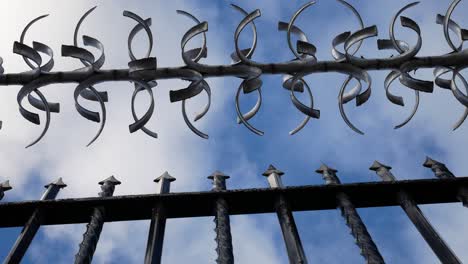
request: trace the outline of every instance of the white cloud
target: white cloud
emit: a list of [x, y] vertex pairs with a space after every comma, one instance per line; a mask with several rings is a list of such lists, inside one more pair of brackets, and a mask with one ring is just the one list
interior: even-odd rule
[[[72, 99], [73, 84], [61, 84], [41, 89], [50, 101], [61, 102], [61, 115], [53, 114], [50, 131], [38, 145], [24, 151], [24, 146], [40, 132], [40, 128], [31, 126], [17, 114], [16, 95], [17, 88], [11, 87], [2, 89], [0, 108], [4, 125], [0, 142], [3, 150], [0, 155], [7, 166], [1, 166], [0, 177], [10, 179], [15, 188], [11, 193], [14, 199], [34, 199], [42, 191], [36, 183], [48, 182], [61, 176], [69, 186], [60, 193], [59, 197], [73, 197], [96, 196], [100, 189], [97, 182], [113, 174], [123, 183], [116, 188], [115, 194], [154, 193], [157, 189], [152, 180], [167, 170], [178, 179], [172, 186], [172, 191], [185, 191], [206, 190], [210, 188], [206, 168], [215, 168], [216, 150], [223, 145], [205, 141], [192, 134], [183, 122], [179, 103], [169, 104], [168, 90], [183, 88], [188, 83], [179, 81], [160, 81], [160, 85], [155, 89], [156, 111], [148, 127], [158, 132], [160, 138], [152, 139], [140, 132], [129, 135], [127, 125], [132, 122], [130, 109], [131, 83], [112, 83], [95, 86], [99, 90], [108, 90], [110, 101], [107, 105], [108, 122], [101, 137], [89, 148], [84, 147], [98, 128], [97, 124], [86, 121], [76, 113]], [[98, 2], [99, 6], [84, 23], [79, 33], [99, 38], [105, 46], [107, 62], [103, 68], [124, 68], [129, 60], [126, 50], [126, 36], [136, 22], [121, 16], [123, 9], [133, 11], [145, 18], [152, 17], [155, 45], [153, 53], [158, 57], [160, 67], [180, 65], [180, 38], [194, 22], [175, 14], [176, 9], [193, 10], [193, 4], [186, 1], [177, 1], [173, 3], [135, 2], [118, 1], [108, 2], [89, 1], [70, 4], [43, 1], [39, 4], [31, 1], [18, 1], [9, 5], [9, 15], [2, 16], [2, 21], [9, 21], [7, 36], [0, 45], [1, 50], [10, 51], [12, 43], [19, 35], [22, 27], [31, 19], [46, 12], [52, 14], [31, 28], [26, 41], [38, 40], [53, 47], [56, 53], [56, 69], [73, 69], [81, 66], [71, 58], [60, 58], [60, 44], [72, 44], [72, 35], [75, 24], [83, 12]], [[201, 263], [215, 259], [213, 223], [210, 219], [169, 220], [168, 227], [165, 260], [170, 263], [193, 261]], [[95, 257], [96, 263], [109, 263], [109, 256], [117, 255], [129, 262], [141, 262], [146, 244], [149, 221], [126, 223], [106, 223]], [[48, 259], [39, 257], [54, 240], [65, 240], [67, 250], [61, 252], [70, 259], [76, 251], [84, 229], [83, 225], [44, 228], [46, 238], [35, 242], [29, 254], [32, 262], [47, 263]], [[263, 237], [268, 237], [267, 231], [246, 227], [250, 222], [246, 220], [234, 221], [233, 228], [239, 231], [235, 238], [241, 241], [248, 240], [254, 233], [267, 247], [254, 250], [257, 259], [271, 259], [271, 241]], [[205, 119], [196, 124], [201, 129], [216, 132], [216, 123], [221, 121], [225, 89], [213, 89], [213, 100], [212, 109]], [[210, 40], [210, 61], [225, 61], [228, 54], [218, 52], [224, 43], [224, 38]], [[4, 65], [7, 72], [27, 70], [18, 55], [5, 54]], [[205, 98], [201, 96], [188, 102], [188, 112], [191, 116], [203, 106]], [[208, 20], [218, 15], [215, 10], [204, 9], [202, 18]], [[147, 41], [142, 37], [137, 37], [138, 47], [145, 47]], [[221, 80], [209, 81], [215, 87], [224, 85]], [[209, 33], [224, 34], [221, 29], [212, 28]], [[188, 251], [183, 254], [172, 249], [185, 247]], [[95, 110], [97, 105], [91, 103], [86, 105]], [[61, 261], [68, 264], [71, 260], [62, 257]], [[141, 104], [148, 104], [142, 95]], [[24, 11], [25, 4], [31, 7]]]

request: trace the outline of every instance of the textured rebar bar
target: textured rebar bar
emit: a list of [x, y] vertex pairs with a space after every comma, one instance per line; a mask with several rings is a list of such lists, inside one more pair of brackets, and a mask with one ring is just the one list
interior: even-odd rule
[[[366, 227], [352, 202], [350, 198], [346, 193], [340, 192], [336, 196], [338, 208], [340, 209], [342, 215], [351, 231], [351, 233], [354, 238], [357, 245], [360, 249], [360, 253], [369, 264], [381, 264], [385, 262], [371, 236], [368, 232]], [[322, 174], [323, 177], [327, 185], [341, 184], [341, 183], [336, 173], [338, 171], [323, 164], [316, 172]]]
[[[91, 263], [104, 224], [105, 216], [105, 209], [101, 207], [94, 208], [94, 209], [89, 222], [86, 227], [86, 231], [83, 235], [83, 241], [80, 243], [78, 252], [75, 256], [74, 264], [87, 264]], [[103, 181], [99, 182], [102, 191], [99, 193], [99, 197], [111, 197], [115, 189], [115, 186], [120, 184], [120, 182], [112, 176]]]
[[[229, 208], [228, 204], [224, 198], [218, 198], [215, 202], [215, 219], [214, 217], [216, 238], [215, 239], [217, 246], [216, 250], [217, 254], [216, 262], [219, 264], [233, 264], [234, 260], [231, 231], [230, 226]], [[229, 177], [221, 172], [217, 171], [211, 175], [207, 177], [213, 181], [213, 191], [221, 191], [226, 190], [226, 181]]]
[[[232, 76], [242, 79], [235, 97], [237, 121], [257, 135], [264, 135], [263, 131], [250, 122], [260, 110], [262, 103], [262, 74], [283, 74], [283, 86], [288, 92], [292, 103], [305, 117], [297, 127], [290, 131], [291, 136], [304, 128], [311, 118], [320, 119], [320, 110], [314, 107], [314, 96], [304, 77], [313, 74], [331, 72], [347, 75], [346, 79], [339, 90], [338, 103], [340, 113], [345, 123], [354, 131], [360, 134], [365, 133], [352, 123], [343, 105], [355, 99], [357, 107], [367, 102], [371, 95], [372, 82], [369, 70], [391, 70], [384, 83], [387, 100], [396, 105], [405, 106], [404, 98], [393, 94], [390, 88], [395, 80], [415, 92], [415, 105], [409, 116], [394, 128], [400, 128], [412, 120], [418, 109], [421, 92], [432, 93], [435, 85], [443, 89], [450, 90], [458, 102], [465, 106], [465, 112], [453, 127], [457, 130], [468, 116], [468, 96], [456, 86], [462, 84], [468, 91], [468, 83], [461, 72], [468, 67], [468, 53], [462, 46], [468, 38], [468, 31], [456, 23], [451, 17], [460, 0], [454, 0], [444, 15], [436, 15], [436, 23], [441, 25], [447, 42], [454, 52], [442, 55], [422, 57], [417, 56], [422, 46], [422, 32], [416, 21], [402, 15], [407, 9], [416, 7], [418, 2], [407, 4], [394, 15], [390, 24], [388, 39], [377, 39], [378, 50], [388, 49], [396, 53], [388, 58], [370, 58], [356, 55], [362, 43], [379, 34], [376, 26], [366, 26], [358, 10], [344, 0], [338, 0], [339, 5], [351, 11], [361, 27], [355, 32], [345, 31], [333, 38], [331, 51], [334, 61], [320, 61], [316, 56], [317, 49], [295, 22], [302, 13], [313, 6], [315, 2], [309, 2], [296, 11], [288, 22], [279, 22], [278, 31], [285, 31], [288, 46], [294, 56], [293, 60], [278, 63], [258, 62], [253, 59], [258, 42], [255, 20], [261, 16], [260, 9], [249, 12], [233, 4], [234, 9], [244, 16], [235, 31], [234, 37], [235, 51], [231, 53], [232, 65], [211, 65], [200, 63], [208, 54], [206, 33], [209, 25], [186, 11], [177, 10], [177, 13], [189, 18], [195, 23], [183, 36], [181, 42], [181, 55], [185, 65], [174, 68], [166, 68], [158, 66], [156, 57], [151, 57], [153, 46], [153, 35], [150, 28], [152, 22], [151, 18], [145, 19], [127, 10], [122, 14], [137, 23], [130, 32], [127, 39], [130, 61], [126, 69], [101, 70], [105, 60], [104, 45], [97, 39], [83, 34], [83, 47], [78, 47], [79, 31], [84, 21], [96, 8], [91, 8], [79, 20], [74, 30], [73, 45], [62, 45], [62, 56], [79, 59], [85, 67], [72, 71], [54, 71], [54, 51], [46, 44], [35, 42], [30, 46], [24, 42], [25, 36], [32, 25], [48, 16], [44, 15], [32, 20], [24, 29], [19, 40], [13, 44], [13, 52], [23, 57], [31, 71], [5, 74], [0, 62], [0, 85], [22, 85], [17, 97], [21, 115], [34, 124], [41, 124], [40, 116], [24, 106], [25, 98], [36, 109], [45, 112], [45, 124], [40, 136], [27, 146], [33, 146], [44, 137], [50, 126], [51, 114], [60, 112], [60, 104], [49, 102], [39, 89], [47, 85], [61, 83], [79, 83], [74, 92], [75, 106], [80, 115], [91, 121], [100, 123], [99, 130], [88, 145], [97, 140], [104, 128], [106, 121], [106, 103], [109, 99], [107, 92], [96, 90], [94, 86], [104, 82], [117, 81], [131, 82], [135, 85], [130, 104], [134, 123], [128, 126], [131, 133], [139, 130], [156, 139], [158, 133], [146, 127], [155, 110], [154, 95], [152, 91], [159, 79], [181, 79], [190, 82], [186, 88], [170, 91], [170, 102], [181, 102], [182, 116], [189, 129], [200, 137], [207, 139], [208, 135], [196, 128], [193, 122], [201, 119], [209, 111], [211, 103], [211, 89], [206, 79], [211, 77]], [[186, 101], [203, 92], [207, 94], [208, 102], [202, 111], [195, 116], [192, 123], [187, 113]], [[134, 38], [140, 32], [145, 32], [148, 40], [148, 48], [143, 58], [136, 58], [132, 46]], [[413, 46], [403, 40], [396, 39], [394, 32], [399, 17], [401, 25], [413, 32], [417, 40]], [[139, 118], [135, 110], [136, 96], [144, 91], [151, 100], [146, 113]], [[258, 101], [250, 111], [243, 113], [240, 102], [242, 95], [255, 92]], [[239, 38], [247, 26], [252, 27], [253, 37], [251, 47], [240, 49]], [[434, 68], [434, 81], [417, 79], [417, 69]], [[79, 97], [99, 103], [100, 112], [91, 111], [80, 103]], [[202, 36], [203, 42], [199, 48], [187, 49], [188, 44], [198, 35]], [[310, 103], [305, 105], [295, 95], [300, 92], [307, 92]], [[99, 57], [95, 57], [87, 48], [96, 48], [99, 52]], [[459, 39], [459, 46], [454, 45], [453, 35]], [[292, 42], [292, 34], [299, 38], [296, 44]], [[357, 84], [349, 90], [354, 78]]]
[[[23, 228], [20, 234], [8, 255], [4, 260], [4, 264], [13, 264], [20, 263], [30, 245], [41, 225], [44, 217], [44, 213], [41, 209], [36, 209], [30, 217], [28, 221]], [[54, 200], [61, 189], [67, 187], [63, 182], [61, 177], [58, 180], [49, 184], [45, 186], [46, 190], [42, 195], [41, 200]]]
[[222, 264], [234, 263], [233, 248], [232, 243], [232, 239], [230, 227], [230, 220], [229, 216], [228, 205], [225, 199], [218, 199], [215, 206], [216, 214], [214, 221], [215, 223], [216, 240], [217, 246], [216, 251], [218, 255], [216, 262]]
[[[284, 195], [280, 194], [275, 201], [275, 208], [280, 225], [288, 256], [289, 262], [294, 264], [299, 263], [304, 264], [308, 263], [306, 256], [292, 212], [289, 206], [288, 201]], [[285, 174], [272, 165], [270, 165], [267, 169], [262, 175], [266, 177], [268, 181], [271, 188], [283, 188], [284, 186], [280, 177]]]
[[86, 226], [86, 231], [83, 235], [83, 241], [79, 246], [79, 250], [75, 257], [75, 263], [91, 263], [94, 253], [96, 249], [103, 226], [104, 223], [105, 211], [103, 208], [95, 208], [91, 216], [90, 221]]
[[[160, 264], [161, 262], [163, 246], [164, 237], [166, 221], [166, 216], [165, 207], [163, 203], [158, 203], [153, 210], [150, 226], [149, 232], [146, 252], [145, 257], [145, 264]], [[170, 182], [177, 180], [166, 172], [165, 173], [153, 181], [160, 183], [160, 189], [159, 193], [161, 194], [170, 193]]]
[[385, 263], [383, 258], [380, 253], [376, 245], [372, 239], [354, 206], [350, 201], [349, 197], [343, 193], [339, 193], [337, 197], [342, 215], [345, 220], [347, 225], [350, 229], [352, 234], [356, 241], [356, 243], [361, 250], [360, 254], [365, 258], [366, 262], [370, 264]]
[[[447, 264], [453, 264], [462, 263], [430, 223], [411, 196], [401, 190], [398, 194], [399, 201], [402, 208], [422, 236], [442, 263]], [[383, 164], [375, 160], [370, 169], [374, 171], [381, 177], [383, 181], [395, 181], [395, 176], [390, 171], [391, 167]]]

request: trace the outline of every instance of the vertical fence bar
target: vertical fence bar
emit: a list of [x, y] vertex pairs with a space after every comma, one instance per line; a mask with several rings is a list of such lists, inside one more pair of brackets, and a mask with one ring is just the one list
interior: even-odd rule
[[[462, 263], [446, 243], [440, 236], [424, 215], [411, 196], [402, 191], [397, 195], [402, 208], [425, 240], [442, 263], [453, 264]], [[383, 181], [395, 181], [396, 179], [394, 175], [390, 171], [391, 167], [383, 164], [375, 160], [370, 169], [376, 172], [378, 176], [380, 176]]]
[[[216, 262], [219, 264], [233, 264], [234, 262], [232, 239], [230, 227], [230, 221], [228, 205], [225, 199], [219, 197], [215, 202], [215, 226], [217, 249], [216, 247], [217, 257]], [[221, 172], [217, 171], [208, 177], [208, 179], [212, 179], [213, 183], [212, 191], [222, 191], [226, 190], [226, 179], [231, 178]]]
[[[91, 263], [104, 223], [105, 217], [105, 209], [101, 207], [98, 207], [94, 209], [90, 222], [87, 225], [86, 231], [83, 235], [83, 240], [79, 246], [79, 250], [75, 257], [75, 264], [86, 264]], [[102, 192], [99, 193], [99, 197], [110, 197], [114, 194], [115, 186], [122, 183], [112, 176], [100, 182]]]
[[[166, 214], [164, 204], [158, 203], [153, 210], [149, 233], [145, 258], [145, 264], [160, 264], [162, 255], [164, 235], [166, 222]], [[176, 180], [175, 178], [171, 176], [167, 171], [165, 173], [153, 181], [160, 183], [160, 187], [159, 194], [170, 193], [170, 183]]]
[[[288, 254], [289, 262], [294, 264], [299, 263], [306, 264], [307, 260], [301, 241], [294, 218], [291, 211], [289, 207], [288, 201], [284, 195], [279, 195], [275, 202], [275, 207], [285, 243], [287, 252]], [[282, 182], [281, 177], [284, 173], [276, 168], [271, 164], [266, 171], [262, 175], [266, 177], [268, 181], [271, 188], [283, 188], [284, 186]]]
[[[342, 215], [351, 231], [351, 233], [355, 239], [357, 246], [361, 249], [361, 254], [365, 259], [367, 264], [383, 264], [385, 262], [371, 236], [368, 232], [366, 227], [357, 211], [351, 201], [350, 197], [345, 193], [341, 192], [336, 195], [337, 203]], [[336, 174], [338, 171], [323, 164], [316, 172], [322, 175], [327, 185], [337, 185], [341, 183], [337, 175]]]
[[2, 200], [4, 196], [4, 192], [11, 190], [12, 188], [9, 183], [9, 181], [4, 181], [6, 182], [0, 183], [0, 200]]
[[[40, 209], [36, 209], [31, 216], [28, 221], [23, 228], [13, 247], [3, 262], [6, 264], [20, 263], [41, 225], [44, 214]], [[63, 182], [61, 177], [58, 180], [49, 184], [45, 186], [46, 190], [42, 195], [41, 200], [54, 200], [61, 189], [66, 187], [67, 185]]]
[[[446, 167], [446, 165], [429, 157], [425, 157], [427, 158], [423, 164], [424, 167], [429, 168], [433, 171], [434, 174], [436, 178], [442, 179], [455, 178], [454, 174]], [[462, 203], [464, 207], [468, 207], [468, 189], [467, 187], [463, 187], [458, 191], [457, 196], [458, 200]]]

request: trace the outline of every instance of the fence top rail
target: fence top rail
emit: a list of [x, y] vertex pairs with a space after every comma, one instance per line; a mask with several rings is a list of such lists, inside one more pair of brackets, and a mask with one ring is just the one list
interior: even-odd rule
[[406, 180], [391, 182], [370, 182], [335, 185], [315, 185], [279, 188], [241, 189], [236, 190], [196, 192], [117, 196], [105, 198], [98, 197], [41, 201], [33, 201], [11, 202], [0, 204], [0, 227], [20, 227], [24, 225], [35, 210], [39, 209], [44, 212], [43, 225], [87, 223], [94, 207], [104, 207], [106, 211], [106, 222], [150, 219], [152, 210], [156, 204], [161, 203], [165, 205], [168, 218], [212, 216], [214, 201], [220, 197], [225, 198], [229, 206], [230, 215], [265, 213], [275, 213], [274, 203], [278, 195], [285, 195], [290, 202], [291, 211], [325, 210], [336, 208], [336, 195], [341, 192], [347, 193], [357, 208], [391, 206], [399, 205], [398, 193], [403, 190], [410, 195], [419, 204], [426, 204], [458, 202], [457, 197], [459, 190], [463, 187], [468, 186], [468, 177], [456, 177], [458, 178], [438, 179]]

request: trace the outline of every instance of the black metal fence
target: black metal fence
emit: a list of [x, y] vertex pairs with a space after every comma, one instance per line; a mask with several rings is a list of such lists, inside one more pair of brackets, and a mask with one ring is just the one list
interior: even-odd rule
[[[32, 146], [44, 137], [49, 127], [52, 114], [60, 111], [59, 103], [48, 102], [39, 89], [47, 85], [61, 83], [79, 83], [74, 92], [75, 106], [80, 115], [89, 120], [102, 123], [99, 131], [90, 144], [98, 138], [105, 126], [107, 93], [93, 88], [99, 83], [115, 81], [128, 81], [134, 84], [131, 107], [134, 122], [129, 127], [130, 132], [142, 131], [155, 139], [158, 134], [146, 127], [155, 109], [153, 90], [159, 79], [179, 79], [190, 81], [187, 88], [170, 91], [170, 102], [181, 102], [183, 118], [190, 130], [202, 138], [209, 138], [206, 134], [196, 128], [187, 116], [185, 101], [203, 92], [208, 95], [208, 103], [194, 121], [199, 120], [209, 111], [211, 100], [211, 89], [205, 79], [211, 77], [234, 76], [242, 80], [238, 88], [235, 100], [238, 122], [259, 136], [265, 133], [248, 122], [258, 113], [262, 102], [262, 74], [280, 74], [284, 76], [282, 85], [288, 92], [292, 103], [306, 118], [289, 133], [293, 135], [304, 127], [311, 118], [320, 118], [320, 111], [314, 108], [312, 92], [304, 78], [310, 74], [333, 72], [348, 76], [341, 88], [338, 97], [340, 113], [348, 126], [357, 133], [364, 134], [347, 117], [343, 105], [355, 99], [357, 107], [367, 102], [371, 95], [371, 83], [370, 70], [390, 70], [384, 84], [387, 98], [391, 103], [403, 106], [404, 100], [390, 91], [391, 84], [398, 79], [402, 85], [415, 92], [416, 104], [409, 117], [395, 128], [402, 127], [412, 119], [418, 108], [420, 92], [432, 93], [435, 85], [450, 92], [465, 108], [465, 112], [454, 128], [458, 128], [468, 116], [468, 96], [457, 87], [463, 85], [468, 90], [468, 84], [461, 72], [468, 67], [468, 51], [462, 47], [468, 36], [468, 32], [450, 18], [461, 0], [454, 0], [443, 15], [434, 16], [452, 50], [449, 54], [421, 57], [417, 57], [422, 45], [421, 29], [414, 20], [400, 15], [407, 9], [416, 6], [418, 2], [409, 4], [399, 10], [390, 23], [388, 38], [377, 40], [378, 48], [392, 50], [395, 54], [388, 58], [371, 58], [355, 55], [363, 41], [378, 35], [377, 26], [365, 26], [359, 12], [346, 1], [337, 1], [351, 11], [360, 23], [360, 29], [353, 33], [346, 31], [335, 37], [332, 42], [333, 61], [319, 61], [316, 56], [316, 48], [307, 38], [306, 34], [294, 23], [298, 16], [315, 2], [307, 3], [294, 13], [289, 22], [278, 22], [278, 30], [286, 32], [288, 45], [294, 56], [294, 60], [278, 63], [254, 61], [253, 57], [257, 42], [255, 20], [261, 16], [260, 9], [250, 12], [233, 5], [243, 16], [234, 33], [235, 52], [231, 53], [232, 65], [209, 65], [198, 62], [207, 55], [206, 36], [209, 24], [184, 11], [177, 12], [195, 21], [195, 25], [186, 32], [181, 41], [181, 55], [185, 65], [173, 68], [158, 67], [156, 57], [150, 57], [153, 44], [153, 36], [150, 29], [151, 21], [128, 11], [122, 14], [138, 23], [128, 35], [128, 49], [130, 60], [126, 69], [101, 69], [105, 61], [104, 46], [98, 39], [83, 35], [83, 45], [97, 50], [100, 54], [97, 58], [87, 49], [78, 46], [78, 33], [85, 18], [93, 12], [94, 7], [83, 15], [75, 28], [73, 45], [62, 45], [61, 55], [80, 60], [85, 67], [72, 71], [52, 71], [54, 51], [43, 43], [33, 42], [32, 48], [23, 42], [29, 27], [46, 16], [38, 17], [25, 26], [19, 41], [13, 44], [13, 52], [21, 56], [32, 70], [19, 73], [4, 73], [0, 60], [0, 85], [22, 85], [17, 97], [21, 116], [35, 124], [40, 124], [39, 115], [26, 109], [23, 105], [25, 98], [35, 108], [46, 113], [45, 127], [39, 137], [27, 146]], [[399, 181], [390, 172], [391, 167], [375, 162], [371, 167], [384, 181], [349, 184], [341, 184], [335, 169], [322, 165], [316, 172], [323, 175], [326, 185], [316, 186], [285, 187], [281, 180], [282, 172], [271, 166], [264, 173], [271, 187], [266, 189], [227, 190], [226, 180], [230, 177], [218, 171], [209, 177], [213, 182], [213, 190], [206, 192], [170, 193], [170, 182], [176, 180], [166, 173], [154, 181], [160, 184], [160, 194], [113, 197], [114, 188], [121, 183], [113, 176], [99, 183], [102, 190], [97, 198], [64, 199], [54, 200], [60, 189], [67, 186], [60, 179], [46, 186], [47, 190], [40, 200], [0, 204], [0, 227], [24, 227], [4, 263], [19, 263], [41, 225], [88, 223], [74, 263], [90, 263], [105, 222], [151, 219], [145, 263], [161, 263], [166, 218], [214, 216], [218, 258], [217, 263], [234, 263], [229, 215], [277, 212], [290, 263], [308, 263], [292, 213], [297, 211], [339, 208], [367, 263], [384, 263], [383, 258], [355, 208], [400, 205], [426, 241], [443, 263], [461, 263], [420, 211], [417, 204], [461, 202], [466, 206], [468, 201], [468, 178], [457, 178], [441, 163], [428, 158], [424, 165], [432, 170], [438, 179]], [[147, 54], [138, 60], [132, 50], [133, 39], [141, 30], [147, 33], [149, 44]], [[411, 30], [418, 38], [413, 46], [394, 37], [394, 26], [399, 17], [402, 26]], [[151, 101], [146, 113], [139, 118], [135, 111], [135, 98], [141, 91], [146, 91]], [[241, 92], [245, 94], [255, 92], [259, 96], [256, 105], [246, 113], [241, 112], [240, 101]], [[253, 31], [252, 45], [246, 49], [240, 48], [239, 37], [248, 25]], [[416, 69], [434, 68], [434, 81], [416, 79]], [[84, 108], [79, 102], [79, 97], [100, 103], [101, 113]], [[202, 36], [203, 46], [186, 51], [186, 45], [197, 36]], [[295, 94], [305, 91], [311, 102], [307, 105], [299, 101]], [[12, 188], [6, 181], [0, 185], [0, 198]], [[353, 79], [358, 84], [349, 91], [345, 91]], [[460, 45], [454, 45], [453, 35], [459, 39]], [[291, 38], [292, 34], [300, 40], [293, 44]]]
[[[39, 200], [18, 202], [0, 203], [0, 227], [23, 227], [22, 231], [3, 263], [20, 263], [39, 228], [44, 225], [57, 225], [87, 223], [86, 230], [75, 256], [75, 263], [91, 263], [100, 235], [105, 222], [140, 220], [151, 219], [145, 258], [145, 263], [161, 263], [166, 219], [187, 217], [214, 216], [217, 263], [234, 263], [234, 257], [230, 226], [230, 215], [267, 213], [277, 213], [290, 263], [308, 263], [295, 222], [292, 212], [298, 211], [322, 210], [339, 208], [366, 263], [386, 263], [355, 208], [372, 207], [400, 206], [442, 263], [452, 264], [461, 262], [419, 209], [418, 204], [450, 203], [461, 202], [464, 206], [468, 206], [468, 177], [455, 177], [443, 163], [427, 158], [423, 165], [431, 170], [437, 178], [431, 179], [398, 181], [391, 171], [391, 167], [375, 161], [370, 168], [381, 178], [383, 182], [372, 182], [341, 184], [336, 170], [323, 164], [315, 171], [323, 176], [325, 185], [289, 187], [283, 185], [281, 177], [284, 173], [270, 165], [264, 174], [271, 188], [228, 190], [226, 181], [230, 177], [218, 171], [207, 177], [213, 181], [212, 191], [200, 192], [170, 193], [170, 183], [176, 179], [166, 172], [155, 180], [159, 185], [159, 193], [148, 195], [113, 196], [114, 189], [121, 183], [112, 176], [100, 182], [101, 190], [99, 197], [54, 200], [59, 191], [66, 186], [61, 179], [47, 185], [45, 193]], [[8, 191], [12, 189], [8, 181], [0, 184], [0, 198]]]

